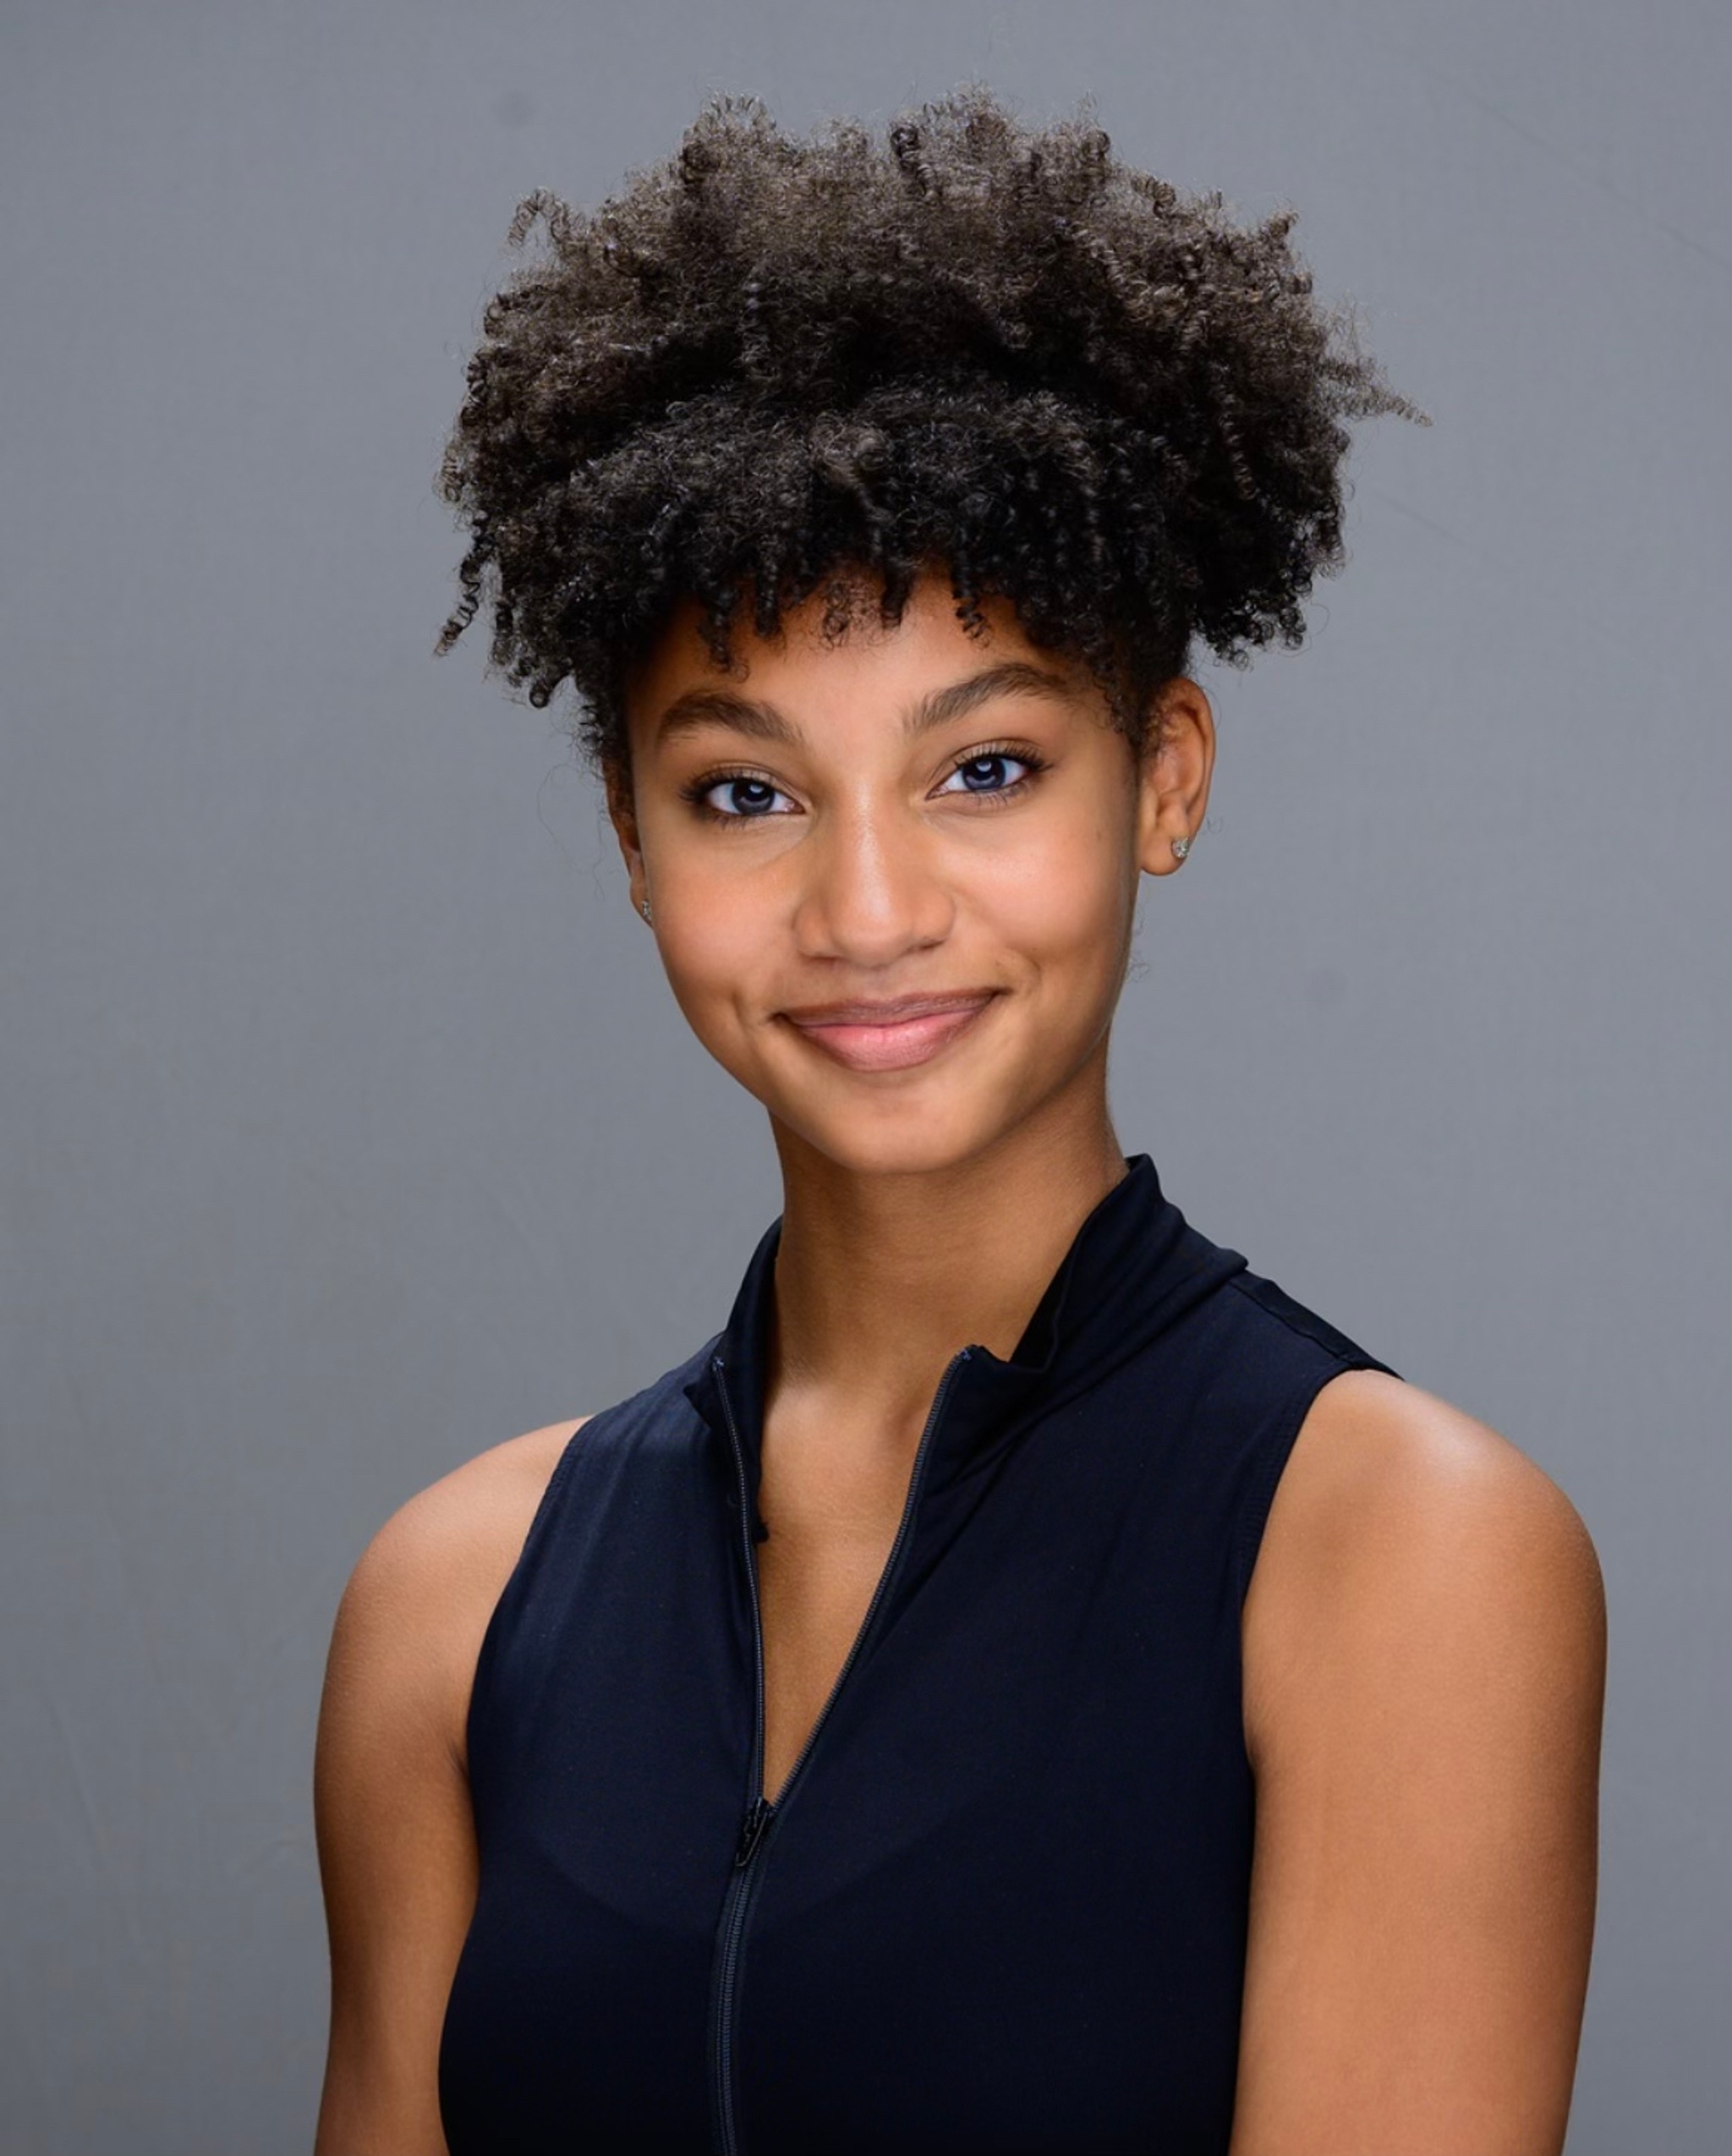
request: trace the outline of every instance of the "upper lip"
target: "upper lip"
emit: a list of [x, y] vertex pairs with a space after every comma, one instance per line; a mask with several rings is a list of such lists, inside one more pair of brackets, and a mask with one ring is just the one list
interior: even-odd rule
[[996, 990], [984, 989], [942, 994], [912, 995], [879, 1000], [857, 1000], [786, 1008], [782, 1014], [794, 1023], [804, 1024], [841, 1023], [889, 1024], [934, 1014], [966, 1009], [985, 1002]]

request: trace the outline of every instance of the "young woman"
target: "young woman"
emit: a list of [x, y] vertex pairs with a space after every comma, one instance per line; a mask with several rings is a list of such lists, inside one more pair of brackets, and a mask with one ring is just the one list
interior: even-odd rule
[[785, 1189], [721, 1332], [631, 1400], [496, 1446], [414, 1499], [373, 1540], [343, 1599], [332, 1647], [315, 1778], [334, 1981], [321, 2156], [518, 2156], [570, 2151], [1345, 2156], [1541, 2156], [1562, 2143], [1592, 1931], [1603, 1619], [1594, 1554], [1568, 1501], [1501, 1435], [1400, 1375], [1188, 1223], [1109, 1117], [1107, 1048], [1143, 881], [1178, 874], [1204, 823], [1216, 729], [1187, 655], [1298, 639], [1313, 576], [1339, 563], [1343, 419], [1415, 409], [1385, 387], [1287, 250], [1288, 215], [1249, 229], [1115, 160], [1087, 120], [1033, 133], [969, 91], [896, 123], [787, 140], [751, 101], [713, 103], [677, 153], [590, 217], [536, 196], [552, 248], [491, 304], [443, 480], [474, 535], [447, 645], [491, 591], [494, 659], [540, 704], [572, 682], [639, 908], [699, 1040], [768, 1111]]

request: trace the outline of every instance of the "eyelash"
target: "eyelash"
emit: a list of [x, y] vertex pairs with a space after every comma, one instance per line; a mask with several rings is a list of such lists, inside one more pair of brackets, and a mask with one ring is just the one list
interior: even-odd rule
[[[1000, 787], [968, 794], [968, 798], [996, 805], [1021, 798], [1050, 766], [1048, 761], [1026, 745], [997, 742], [979, 746], [956, 760], [941, 783], [945, 784], [971, 765], [996, 760], [1024, 766], [1024, 776]], [[755, 780], [773, 786], [760, 772], [742, 767], [712, 770], [688, 782], [679, 792], [701, 818], [715, 825], [741, 826], [775, 820], [770, 814], [729, 813], [708, 807], [704, 797], [718, 787], [732, 781]]]

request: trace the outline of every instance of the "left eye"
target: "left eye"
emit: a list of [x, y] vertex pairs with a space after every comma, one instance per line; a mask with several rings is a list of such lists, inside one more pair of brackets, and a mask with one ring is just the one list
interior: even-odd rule
[[753, 776], [737, 776], [721, 779], [704, 789], [702, 798], [705, 805], [725, 818], [754, 819], [776, 812], [773, 804], [784, 798], [768, 781]]
[[[957, 766], [939, 792], [965, 791], [977, 793], [1001, 792], [1017, 782], [1008, 772], [1026, 773], [1030, 767], [1025, 760], [1001, 752], [984, 754], [969, 759]], [[953, 787], [950, 780], [961, 780], [961, 788]]]

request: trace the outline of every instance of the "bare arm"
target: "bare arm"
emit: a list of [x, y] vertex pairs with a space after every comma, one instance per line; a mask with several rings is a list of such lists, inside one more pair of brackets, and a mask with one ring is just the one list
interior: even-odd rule
[[496, 1447], [419, 1494], [385, 1524], [364, 1553], [343, 1597], [332, 1637], [315, 1762], [315, 1822], [331, 1949], [332, 2003], [329, 2049], [315, 2156], [447, 2156], [436, 2099], [437, 2051], [447, 1994], [475, 1902], [477, 1862], [463, 1736], [480, 1642], [562, 1446], [578, 1424], [566, 1422]]
[[1604, 1620], [1599, 1569], [1585, 1528], [1555, 1484], [1494, 1431], [1438, 1398], [1377, 1372], [1338, 1378], [1319, 1394], [1280, 1486], [1245, 1610], [1246, 1720], [1258, 1796], [1250, 1944], [1233, 2156], [1557, 2156], [1566, 2125], [1593, 1927]]

